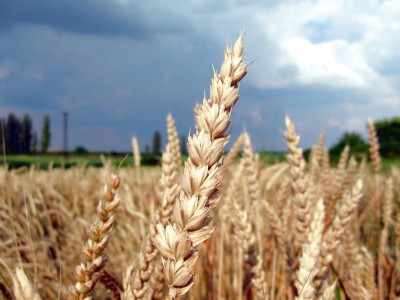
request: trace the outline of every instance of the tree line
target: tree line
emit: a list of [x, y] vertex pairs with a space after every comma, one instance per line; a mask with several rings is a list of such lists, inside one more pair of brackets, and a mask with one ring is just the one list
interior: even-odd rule
[[[393, 158], [400, 157], [400, 117], [395, 117], [391, 119], [377, 120], [379, 121], [374, 122], [380, 146], [380, 153], [382, 157]], [[369, 145], [362, 137], [359, 133], [351, 132], [345, 132], [339, 140], [330, 150], [331, 155], [339, 156], [341, 152], [346, 145], [349, 145], [351, 154], [354, 155], [360, 154], [368, 152]]]
[[[37, 133], [33, 128], [32, 119], [27, 113], [21, 118], [12, 113], [9, 113], [8, 117], [0, 119], [1, 128], [0, 139], [0, 148], [5, 150], [7, 154], [25, 154], [38, 152], [38, 148], [39, 138]], [[45, 153], [47, 152], [51, 142], [50, 121], [50, 116], [44, 115], [40, 143], [40, 152]]]
[[[44, 115], [41, 132], [40, 148], [38, 151], [39, 138], [37, 133], [33, 128], [32, 119], [27, 113], [21, 118], [10, 112], [7, 118], [0, 118], [0, 124], [1, 128], [0, 137], [0, 147], [5, 149], [7, 154], [22, 154], [35, 153], [39, 151], [43, 153], [47, 152], [51, 142], [50, 119], [49, 115]], [[400, 116], [390, 119], [379, 120], [374, 123], [379, 141], [381, 156], [391, 158], [400, 156]], [[336, 144], [330, 148], [330, 153], [337, 157], [347, 143], [350, 147], [352, 154], [358, 154], [368, 152], [368, 144], [359, 133], [351, 132], [345, 132]], [[153, 136], [151, 153], [146, 145], [146, 153], [150, 153], [154, 155], [161, 155], [162, 149], [162, 137], [160, 131], [155, 131]], [[187, 154], [186, 144], [186, 140], [185, 136], [181, 136], [180, 140], [182, 154]]]

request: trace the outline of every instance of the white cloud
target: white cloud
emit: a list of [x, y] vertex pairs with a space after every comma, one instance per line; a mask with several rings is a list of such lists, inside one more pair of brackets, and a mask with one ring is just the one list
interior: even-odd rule
[[342, 40], [333, 40], [325, 43], [315, 44], [304, 38], [300, 37], [295, 37], [282, 40], [281, 47], [286, 53], [288, 62], [296, 65], [298, 69], [297, 78], [293, 78], [296, 83], [305, 84], [328, 84], [334, 86], [348, 86], [361, 87], [367, 85], [367, 79], [371, 77], [375, 77], [374, 73], [357, 53], [351, 49], [346, 41]]
[[[252, 72], [249, 76], [254, 84], [261, 88], [289, 86], [295, 84], [305, 85], [322, 84], [328, 86], [339, 87], [370, 88], [376, 92], [380, 91], [379, 96], [388, 95], [393, 96], [399, 94], [391, 78], [381, 71], [383, 67], [400, 58], [396, 46], [400, 41], [399, 29], [400, 25], [400, 5], [396, 5], [394, 1], [356, 1], [340, 0], [336, 1], [323, 0], [319, 1], [283, 1], [280, 5], [260, 7], [248, 6], [253, 10], [254, 16], [249, 22], [247, 34], [252, 31], [258, 31], [249, 35], [246, 41], [250, 54], [258, 58], [256, 63], [252, 67]], [[240, 26], [235, 8], [231, 8], [226, 14], [233, 16], [236, 23], [229, 26]]]

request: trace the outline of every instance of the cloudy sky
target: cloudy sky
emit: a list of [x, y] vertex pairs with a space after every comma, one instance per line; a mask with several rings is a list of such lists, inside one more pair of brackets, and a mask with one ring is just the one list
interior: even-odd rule
[[397, 0], [319, 0], [310, 1], [292, 0], [190, 0], [186, 1], [170, 0], [57, 0], [0, 0], [0, 116], [4, 117], [11, 112], [21, 116], [26, 112], [33, 117], [35, 128], [40, 131], [44, 114], [50, 114], [53, 137], [51, 148], [62, 148], [62, 111], [69, 111], [70, 149], [80, 144], [91, 150], [130, 150], [131, 135], [137, 135], [142, 148], [151, 144], [152, 133], [157, 129], [165, 135], [165, 118], [169, 111], [175, 117], [179, 134], [187, 135], [193, 127], [193, 107], [208, 91], [212, 73], [212, 64], [218, 68], [222, 60], [225, 47], [235, 41], [241, 29], [244, 28], [245, 62], [254, 61], [241, 85], [241, 97], [235, 109], [232, 125], [233, 139], [245, 128], [251, 135], [256, 149], [285, 150], [282, 134], [284, 130], [284, 117], [287, 113], [295, 123], [302, 138], [302, 147], [309, 147], [316, 141], [320, 132], [327, 133], [327, 146], [331, 146], [344, 131], [357, 131], [365, 135], [366, 120], [386, 118], [400, 114], [400, 4]]

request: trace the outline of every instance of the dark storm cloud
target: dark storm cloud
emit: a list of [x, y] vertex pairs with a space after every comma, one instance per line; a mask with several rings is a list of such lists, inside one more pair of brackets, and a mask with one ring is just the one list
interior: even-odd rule
[[[58, 1], [46, 0], [35, 0], [25, 1], [21, 0], [9, 1], [0, 1], [0, 29], [6, 30], [16, 25], [36, 25], [50, 27], [57, 30], [78, 34], [110, 36], [125, 36], [140, 39], [151, 37], [153, 34], [180, 33], [187, 31], [190, 27], [187, 21], [181, 17], [167, 10], [149, 10], [144, 6], [137, 2], [134, 6], [107, 0], [62, 0]], [[183, 27], [182, 23], [187, 23]]]
[[[154, 130], [161, 130], [165, 138], [165, 118], [169, 111], [176, 117], [180, 133], [186, 135], [193, 126], [193, 105], [202, 99], [204, 90], [208, 91], [212, 69], [212, 63], [217, 64], [222, 60], [222, 49], [218, 53], [212, 43], [193, 42], [193, 37], [189, 36], [175, 41], [155, 40], [143, 42], [132, 39], [107, 39], [93, 36], [89, 37], [66, 33], [60, 35], [47, 27], [15, 27], [11, 34], [0, 35], [0, 44], [4, 45], [0, 50], [0, 66], [4, 71], [5, 77], [0, 79], [0, 84], [4, 86], [0, 93], [0, 107], [13, 107], [13, 110], [36, 110], [36, 124], [40, 124], [43, 113], [49, 113], [53, 122], [53, 130], [57, 133], [61, 132], [61, 111], [65, 110], [70, 113], [71, 145], [82, 144], [90, 149], [130, 149], [130, 137], [134, 134], [139, 135], [142, 148], [151, 143], [151, 138]], [[54, 134], [52, 147], [59, 147], [62, 143], [60, 134]], [[100, 137], [113, 133], [113, 138], [106, 141]], [[90, 134], [91, 138], [85, 138], [85, 134]]]

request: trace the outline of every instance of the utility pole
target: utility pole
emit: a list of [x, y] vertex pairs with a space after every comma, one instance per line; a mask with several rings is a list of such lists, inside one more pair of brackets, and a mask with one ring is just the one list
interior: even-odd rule
[[63, 137], [64, 153], [64, 157], [67, 157], [68, 155], [68, 114], [67, 112], [63, 112]]

